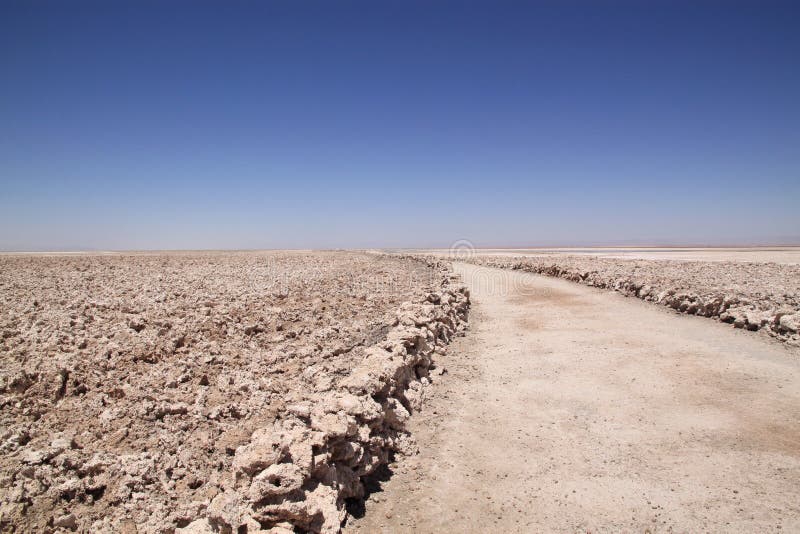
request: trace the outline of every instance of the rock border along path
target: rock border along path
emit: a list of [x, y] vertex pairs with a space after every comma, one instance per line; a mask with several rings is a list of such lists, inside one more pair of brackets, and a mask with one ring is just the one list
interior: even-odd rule
[[771, 263], [622, 259], [585, 256], [521, 257], [469, 255], [459, 260], [483, 266], [522, 271], [565, 279], [582, 284], [609, 290], [671, 308], [682, 313], [714, 318], [742, 329], [760, 331], [796, 347], [800, 347], [800, 266]]
[[420, 409], [435, 354], [443, 354], [445, 345], [465, 328], [469, 304], [469, 293], [444, 264], [426, 258], [434, 268], [442, 270], [441, 290], [428, 295], [424, 303], [405, 303], [398, 312], [396, 325], [381, 342], [368, 349], [365, 357], [344, 382], [344, 390], [328, 391], [287, 407], [288, 413], [271, 426], [254, 432], [249, 443], [237, 448], [233, 462], [234, 486], [213, 499], [207, 511], [207, 518], [199, 518], [176, 533], [251, 531], [269, 528], [274, 532], [293, 532], [297, 529], [319, 532], [338, 532], [346, 516], [345, 499], [363, 497], [362, 480], [388, 461], [391, 452], [412, 452], [415, 445], [405, 426], [411, 412]]
[[446, 358], [437, 359], [449, 372], [434, 386], [424, 408], [407, 423], [418, 443], [420, 453], [390, 465], [393, 475], [378, 486], [367, 501], [365, 516], [348, 522], [348, 532], [787, 532], [800, 530], [800, 363], [794, 350], [783, 343], [586, 286], [535, 274], [456, 264], [471, 292], [470, 333], [453, 344]]

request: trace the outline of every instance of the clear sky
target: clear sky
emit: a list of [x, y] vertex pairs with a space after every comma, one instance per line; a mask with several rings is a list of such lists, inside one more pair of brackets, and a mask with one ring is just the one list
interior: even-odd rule
[[480, 246], [620, 244], [800, 242], [800, 2], [516, 2], [414, 1], [149, 2], [11, 1], [0, 2], [0, 249], [298, 248], [440, 246], [465, 238]]

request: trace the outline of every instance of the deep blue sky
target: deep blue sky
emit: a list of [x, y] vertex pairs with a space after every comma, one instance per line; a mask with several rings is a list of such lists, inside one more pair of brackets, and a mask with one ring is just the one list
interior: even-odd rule
[[0, 3], [0, 249], [96, 249], [443, 246], [462, 238], [480, 245], [666, 244], [800, 241], [800, 10], [797, 3], [605, 2], [433, 2], [380, 2], [8, 2]]

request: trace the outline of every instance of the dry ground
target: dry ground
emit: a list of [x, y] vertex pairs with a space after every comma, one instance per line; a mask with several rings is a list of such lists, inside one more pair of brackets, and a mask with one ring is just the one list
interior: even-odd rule
[[800, 347], [800, 265], [769, 262], [664, 260], [626, 259], [584, 254], [548, 255], [529, 256], [489, 255], [469, 249], [456, 251], [456, 256], [463, 256], [463, 261], [485, 266], [524, 271], [562, 278], [590, 286], [612, 290], [690, 314], [713, 318], [740, 328], [756, 331], [775, 337], [791, 345]]
[[350, 532], [795, 532], [800, 530], [800, 353], [782, 343], [700, 318], [687, 316], [634, 299], [553, 278], [462, 264], [458, 266], [473, 294], [470, 334], [454, 345], [443, 363], [449, 371], [410, 426], [420, 445], [420, 455], [393, 464], [394, 475], [388, 481], [376, 482], [364, 516], [347, 524]]
[[[477, 255], [470, 260], [517, 270], [458, 265], [473, 293], [472, 332], [447, 350], [444, 345], [463, 328], [469, 298], [441, 263], [397, 256], [302, 251], [290, 253], [206, 253], [0, 256], [0, 529], [21, 531], [144, 532], [228, 532], [274, 527], [335, 531], [344, 517], [343, 498], [351, 497], [352, 531], [800, 531], [800, 355], [796, 346], [800, 272], [791, 262], [765, 263], [630, 260], [583, 254], [519, 258]], [[391, 453], [400, 453], [388, 481], [378, 468]], [[370, 475], [371, 496], [362, 510], [360, 476]], [[687, 314], [729, 319], [741, 329]], [[523, 272], [539, 271], [575, 280], [580, 284]], [[619, 293], [667, 305], [657, 306]], [[757, 328], [776, 337], [745, 331]]]
[[[306, 525], [338, 522], [340, 494], [332, 490], [304, 508], [306, 494], [319, 484], [318, 477], [340, 477], [346, 468], [368, 470], [380, 462], [403, 425], [386, 431], [381, 404], [369, 405], [375, 416], [363, 427], [368, 445], [357, 444], [355, 436], [332, 436], [338, 421], [356, 425], [352, 415], [340, 413], [332, 396], [377, 343], [386, 343], [401, 310], [413, 325], [419, 309], [428, 314], [426, 332], [401, 335], [384, 352], [406, 356], [405, 348], [394, 344], [431, 336], [424, 350], [415, 351], [413, 362], [423, 372], [436, 343], [456, 327], [435, 323], [450, 316], [450, 301], [459, 299], [443, 290], [443, 270], [411, 259], [350, 253], [273, 253], [269, 252], [78, 255], [9, 255], [0, 257], [0, 531], [46, 532], [51, 530], [169, 532], [206, 516], [216, 499], [215, 520], [219, 528], [287, 523]], [[228, 494], [247, 494], [245, 483], [269, 465], [261, 459], [256, 467], [246, 461], [254, 430], [267, 440], [277, 418], [291, 424], [293, 454], [314, 440], [316, 471], [287, 465], [299, 459], [280, 458], [292, 476], [255, 498], [263, 509], [256, 524], [249, 499], [232, 505]], [[290, 421], [288, 410], [302, 411], [303, 401], [323, 410]], [[398, 382], [391, 393], [403, 397], [405, 387], [418, 376], [405, 376]], [[358, 493], [358, 477], [337, 485]]]
[[[763, 247], [602, 247], [544, 248], [488, 248], [472, 249], [473, 254], [482, 256], [552, 257], [556, 256], [575, 255], [621, 259], [633, 259], [683, 261], [776, 263], [791, 265], [800, 265], [800, 246], [765, 246]], [[441, 249], [436, 250], [422, 250], [416, 251], [421, 253], [445, 255], [451, 251]]]

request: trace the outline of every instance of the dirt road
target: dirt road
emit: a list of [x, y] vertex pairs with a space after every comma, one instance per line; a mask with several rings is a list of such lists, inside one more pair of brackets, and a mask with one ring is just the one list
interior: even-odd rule
[[472, 290], [471, 331], [438, 360], [449, 372], [435, 381], [423, 411], [414, 415], [410, 424], [421, 453], [392, 465], [393, 476], [375, 486], [362, 517], [351, 520], [345, 529], [352, 532], [501, 532], [505, 531], [630, 532], [800, 532], [800, 354], [777, 343], [703, 318], [678, 315], [651, 304], [556, 279], [460, 264], [456, 267]]

